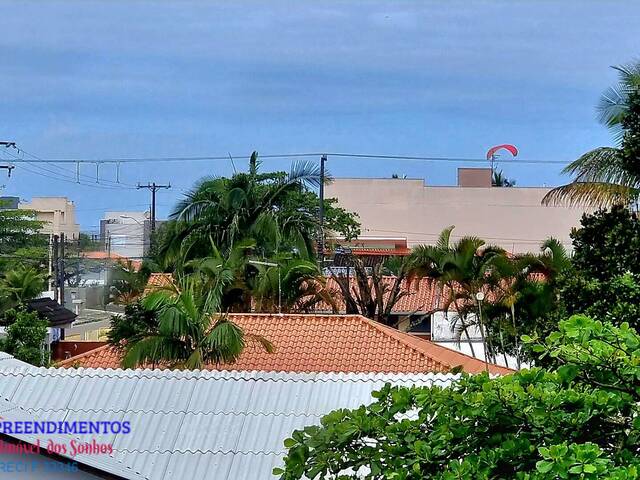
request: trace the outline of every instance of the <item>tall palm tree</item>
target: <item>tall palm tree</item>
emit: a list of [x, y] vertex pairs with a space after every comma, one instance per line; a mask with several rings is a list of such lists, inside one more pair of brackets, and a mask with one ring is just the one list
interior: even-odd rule
[[288, 196], [309, 186], [318, 186], [320, 181], [320, 169], [314, 162], [302, 161], [293, 164], [289, 173], [260, 173], [257, 152], [252, 153], [248, 173], [237, 173], [229, 178], [207, 178], [195, 187], [176, 207], [171, 215], [172, 221], [160, 248], [161, 255], [175, 255], [181, 249], [190, 252], [190, 259], [206, 256], [209, 252], [210, 238], [222, 251], [230, 248], [237, 242], [252, 237], [256, 242], [259, 256], [267, 256], [283, 250], [282, 245], [311, 253], [314, 235], [317, 229], [317, 217], [306, 212], [282, 208]]
[[598, 207], [605, 207], [617, 204], [628, 205], [638, 201], [640, 193], [640, 177], [638, 169], [628, 168], [630, 163], [640, 163], [640, 158], [629, 158], [629, 152], [624, 149], [625, 131], [630, 131], [631, 125], [625, 125], [625, 119], [634, 105], [640, 109], [640, 62], [630, 65], [614, 67], [619, 73], [618, 84], [608, 89], [602, 96], [598, 105], [599, 121], [612, 130], [617, 147], [600, 147], [586, 153], [568, 165], [562, 172], [573, 175], [574, 179], [569, 183], [551, 190], [543, 199], [544, 205], [556, 205], [561, 204], [576, 205], [580, 204]]
[[151, 293], [142, 300], [144, 308], [156, 312], [158, 319], [158, 328], [143, 338], [138, 338], [124, 345], [123, 368], [130, 368], [143, 365], [161, 365], [174, 368], [201, 369], [206, 365], [236, 362], [245, 347], [247, 340], [256, 342], [268, 352], [273, 352], [273, 347], [269, 341], [259, 336], [247, 334], [220, 312], [221, 303], [220, 292], [206, 288], [199, 278], [190, 276], [181, 279], [176, 285]]
[[[551, 297], [555, 291], [555, 283], [557, 275], [571, 266], [571, 260], [565, 248], [559, 240], [551, 237], [542, 243], [539, 254], [527, 254], [511, 257], [503, 256], [495, 259], [494, 265], [501, 279], [497, 284], [496, 298], [493, 307], [496, 314], [493, 319], [500, 323], [500, 319], [504, 313], [500, 307], [506, 308], [511, 321], [511, 333], [515, 346], [515, 354], [518, 370], [521, 364], [521, 354], [519, 344], [519, 332], [517, 316], [517, 309], [524, 308], [535, 309], [536, 304], [549, 305], [552, 301]], [[503, 340], [503, 329], [498, 328], [498, 333], [506, 359], [506, 353]], [[545, 281], [540, 281], [539, 275], [543, 275]]]
[[462, 237], [455, 243], [451, 244], [451, 235], [454, 226], [444, 229], [435, 245], [429, 246], [419, 246], [414, 249], [409, 260], [409, 282], [416, 278], [427, 277], [437, 280], [446, 294], [444, 309], [449, 315], [449, 307], [454, 304], [455, 310], [452, 327], [460, 340], [462, 334], [466, 335], [472, 354], [476, 356], [469, 333], [471, 326], [478, 325], [486, 356], [485, 331], [481, 315], [477, 315], [476, 295], [480, 292], [490, 294], [496, 290], [500, 279], [499, 271], [496, 267], [497, 260], [504, 256], [504, 250], [498, 247], [485, 245], [484, 240], [471, 236]]

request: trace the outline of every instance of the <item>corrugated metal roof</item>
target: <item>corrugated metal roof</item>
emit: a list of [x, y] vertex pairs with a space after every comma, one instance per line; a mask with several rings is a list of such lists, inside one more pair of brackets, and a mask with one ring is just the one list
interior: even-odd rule
[[312, 424], [317, 424], [323, 415], [338, 408], [353, 408], [372, 402], [371, 393], [388, 382], [398, 385], [448, 385], [457, 377], [443, 374], [357, 374], [345, 373], [297, 374], [231, 371], [200, 371], [4, 368], [0, 362], [0, 400], [17, 404], [27, 413], [43, 420], [130, 420], [132, 430], [130, 434], [92, 436], [99, 442], [112, 442], [115, 450], [113, 457], [101, 457], [103, 471], [108, 471], [108, 459], [121, 475], [123, 465], [129, 469], [133, 479], [136, 472], [149, 479], [187, 478], [191, 480], [210, 478], [221, 479], [268, 479], [285, 454], [283, 442], [294, 430]]
[[[148, 479], [136, 472], [126, 463], [114, 458], [95, 455], [81, 454], [74, 456], [67, 454], [60, 454], [71, 460], [117, 476], [121, 478], [125, 478], [133, 480], [143, 480]], [[9, 401], [0, 394], [0, 418], [5, 422], [24, 422], [54, 420], [49, 417], [41, 417], [35, 416], [19, 405]], [[49, 440], [58, 444], [67, 444], [72, 439], [83, 441], [79, 436], [72, 437], [59, 434], [33, 435], [34, 434], [10, 434], [10, 436], [24, 442], [34, 444], [40, 439], [40, 444], [43, 449], [47, 447]]]
[[16, 359], [11, 355], [5, 352], [0, 351], [0, 368], [6, 369], [4, 368], [25, 367], [31, 367], [31, 365], [22, 361]]

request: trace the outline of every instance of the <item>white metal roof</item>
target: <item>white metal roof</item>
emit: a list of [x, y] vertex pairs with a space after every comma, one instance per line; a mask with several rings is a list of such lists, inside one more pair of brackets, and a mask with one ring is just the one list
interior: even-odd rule
[[5, 366], [0, 361], [0, 399], [18, 405], [26, 412], [42, 420], [130, 420], [131, 434], [93, 436], [100, 442], [113, 443], [114, 471], [102, 465], [104, 471], [121, 475], [123, 465], [131, 470], [131, 478], [136, 478], [135, 473], [152, 480], [177, 478], [193, 480], [212, 478], [217, 480], [236, 479], [269, 479], [273, 468], [280, 465], [285, 452], [283, 441], [295, 430], [311, 424], [317, 424], [322, 416], [338, 408], [352, 408], [372, 402], [371, 393], [389, 382], [396, 385], [448, 385], [457, 377], [452, 375], [432, 374], [296, 374], [257, 372], [177, 371], [78, 369], [52, 369]]

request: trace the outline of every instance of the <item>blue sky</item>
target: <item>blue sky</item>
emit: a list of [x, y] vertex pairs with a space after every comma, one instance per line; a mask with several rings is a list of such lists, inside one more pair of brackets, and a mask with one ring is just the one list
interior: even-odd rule
[[[571, 160], [590, 148], [611, 143], [610, 134], [596, 122], [594, 107], [601, 92], [616, 80], [610, 66], [640, 58], [640, 2], [627, 1], [348, 1], [281, 1], [187, 2], [101, 1], [29, 2], [4, 0], [0, 34], [0, 140], [13, 140], [29, 152], [44, 158], [79, 158], [247, 154], [255, 149], [265, 154], [310, 151], [333, 151], [480, 158], [492, 144], [516, 143], [523, 159]], [[66, 195], [75, 202], [83, 229], [96, 229], [104, 209], [142, 210], [148, 202], [148, 191], [103, 189], [50, 179], [17, 167], [2, 193], [27, 198], [37, 195]], [[177, 187], [159, 194], [159, 214], [164, 216], [180, 194], [201, 176], [230, 174], [230, 161], [187, 164], [128, 164], [121, 167], [121, 179], [131, 184], [141, 181], [171, 182]], [[454, 184], [455, 164], [330, 159], [329, 167], [334, 176], [390, 176], [392, 172], [425, 179], [428, 184]], [[522, 186], [561, 183], [560, 165], [527, 165], [505, 160], [500, 166]], [[284, 168], [289, 161], [265, 161], [265, 168]], [[101, 169], [102, 178], [116, 180], [113, 166]], [[88, 185], [96, 167], [84, 166], [82, 172]], [[60, 171], [60, 166], [48, 165], [47, 170]]]

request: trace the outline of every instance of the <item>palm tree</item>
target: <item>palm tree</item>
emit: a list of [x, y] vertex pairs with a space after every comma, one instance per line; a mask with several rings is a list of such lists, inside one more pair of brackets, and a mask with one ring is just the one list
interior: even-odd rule
[[35, 298], [44, 291], [45, 287], [46, 276], [34, 268], [30, 267], [18, 266], [12, 270], [8, 271], [0, 282], [0, 298], [1, 310], [6, 310], [15, 307]]
[[258, 274], [255, 279], [253, 292], [255, 300], [255, 310], [261, 312], [288, 312], [292, 310], [305, 311], [318, 302], [323, 302], [329, 305], [335, 305], [334, 299], [326, 287], [326, 279], [321, 273], [317, 263], [308, 259], [296, 258], [286, 255], [269, 258], [266, 262], [260, 260], [255, 265], [258, 269]]
[[125, 369], [143, 365], [165, 365], [172, 368], [201, 369], [206, 365], [236, 362], [243, 350], [247, 340], [257, 343], [268, 352], [273, 352], [273, 347], [269, 341], [260, 336], [247, 334], [220, 312], [221, 302], [220, 291], [207, 288], [195, 275], [181, 278], [178, 284], [152, 293], [145, 297], [142, 302], [144, 308], [156, 312], [158, 320], [158, 329], [144, 337], [125, 343], [122, 364]]
[[119, 304], [129, 304], [136, 301], [143, 293], [146, 287], [149, 276], [149, 272], [145, 270], [141, 269], [130, 260], [126, 260], [117, 263], [113, 268], [111, 272], [111, 278], [109, 294], [114, 303]]
[[[511, 321], [511, 333], [514, 343], [518, 370], [521, 364], [521, 354], [519, 344], [519, 329], [516, 315], [517, 309], [540, 310], [539, 306], [549, 308], [553, 301], [557, 275], [571, 266], [571, 260], [565, 248], [559, 240], [551, 237], [541, 244], [540, 254], [528, 254], [512, 257], [503, 256], [495, 259], [494, 266], [501, 279], [497, 284], [496, 300], [491, 308], [494, 314], [491, 320], [499, 325], [497, 329], [503, 352], [506, 362], [506, 351], [503, 339], [503, 331], [501, 318], [504, 318], [504, 307]], [[543, 275], [544, 281], [540, 279], [537, 275]], [[541, 313], [535, 316], [540, 318]]]
[[492, 186], [497, 187], [514, 187], [516, 184], [516, 180], [507, 178], [503, 173], [501, 169], [500, 171], [494, 171], [492, 175]]
[[485, 331], [481, 315], [476, 315], [476, 296], [479, 292], [490, 294], [496, 291], [500, 278], [499, 270], [496, 266], [498, 259], [504, 256], [504, 250], [498, 247], [485, 245], [484, 240], [471, 236], [464, 236], [451, 245], [451, 235], [454, 226], [444, 229], [435, 245], [415, 247], [409, 259], [409, 282], [416, 278], [428, 277], [437, 280], [446, 294], [444, 308], [448, 315], [450, 306], [455, 305], [455, 315], [451, 325], [460, 340], [462, 333], [466, 335], [472, 354], [476, 356], [469, 333], [470, 326], [478, 325], [486, 356]]
[[393, 308], [403, 297], [409, 294], [408, 290], [403, 287], [407, 272], [405, 260], [397, 258], [389, 259], [383, 263], [378, 263], [367, 269], [362, 259], [352, 255], [349, 260], [350, 272], [354, 277], [341, 275], [332, 271], [332, 276], [340, 290], [334, 293], [341, 295], [344, 301], [347, 314], [358, 314], [387, 325], [391, 325], [390, 319]]
[[600, 147], [586, 153], [568, 165], [562, 172], [575, 176], [573, 181], [550, 191], [543, 199], [543, 204], [548, 205], [566, 204], [571, 205], [582, 204], [597, 207], [605, 207], [617, 204], [630, 205], [638, 200], [640, 192], [640, 171], [636, 168], [639, 162], [638, 151], [630, 152], [625, 143], [640, 134], [637, 130], [639, 122], [627, 122], [630, 111], [637, 117], [640, 110], [640, 62], [632, 65], [613, 67], [619, 72], [619, 81], [617, 85], [608, 89], [602, 96], [598, 105], [599, 121], [612, 130], [617, 147]]
[[269, 256], [276, 252], [283, 251], [284, 247], [311, 254], [314, 234], [317, 230], [317, 220], [315, 214], [285, 207], [288, 196], [301, 191], [307, 186], [318, 186], [320, 181], [319, 167], [314, 162], [302, 161], [294, 163], [289, 173], [280, 172], [263, 174], [259, 172], [258, 153], [252, 152], [248, 173], [236, 173], [230, 178], [207, 178], [195, 187], [176, 207], [171, 215], [172, 221], [165, 234], [160, 249], [160, 256], [177, 256], [179, 250], [190, 252], [187, 259], [199, 258], [209, 255], [210, 240], [224, 252], [239, 241], [251, 238], [256, 241], [256, 255]]

